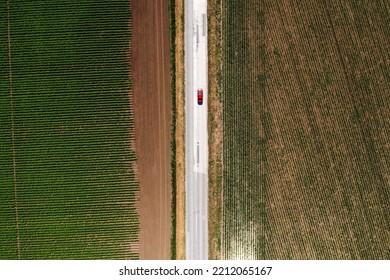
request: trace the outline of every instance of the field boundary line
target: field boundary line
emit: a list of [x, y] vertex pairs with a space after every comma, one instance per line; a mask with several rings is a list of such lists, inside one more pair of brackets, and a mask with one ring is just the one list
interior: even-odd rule
[[[160, 75], [161, 77], [160, 64], [160, 48], [159, 44], [160, 44], [158, 19], [159, 11], [159, 3], [162, 1], [155, 0], [155, 22], [156, 46], [156, 51], [157, 73], [157, 89], [158, 95], [157, 93], [158, 99], [158, 126], [159, 128], [163, 127], [161, 117], [162, 113], [161, 102], [161, 83]], [[159, 176], [158, 180], [160, 184], [159, 189], [159, 201], [163, 201], [163, 191], [164, 181], [161, 175], [162, 173], [162, 166], [163, 164], [161, 154], [161, 149], [159, 152]], [[158, 128], [158, 138], [159, 148], [163, 147], [162, 146], [162, 136], [163, 132]], [[163, 220], [163, 212], [160, 208], [159, 215], [158, 223], [160, 227]], [[161, 233], [160, 231], [158, 238], [161, 238]], [[159, 249], [161, 250], [161, 246]]]
[[11, 36], [10, 31], [11, 33], [10, 20], [10, 0], [7, 0], [7, 34], [8, 56], [9, 82], [10, 103], [11, 119], [11, 138], [12, 146], [13, 168], [13, 184], [14, 192], [15, 212], [16, 228], [17, 250], [17, 257], [20, 261], [20, 247], [19, 226], [19, 217], [17, 201], [16, 175], [16, 156], [15, 145], [14, 124], [13, 103], [12, 80], [12, 73], [11, 50]]
[[[164, 66], [165, 57], [164, 48], [164, 28], [160, 28], [160, 45], [162, 68], [161, 74], [162, 78], [162, 88], [161, 88], [163, 96], [161, 104], [162, 103], [161, 111], [163, 120], [162, 125], [163, 129], [162, 134], [162, 138], [161, 140], [163, 145], [160, 154], [162, 154], [160, 161], [163, 161], [165, 152], [164, 147], [167, 147], [166, 139], [168, 138], [166, 131], [167, 131], [166, 126], [166, 100], [164, 94], [166, 91], [165, 75]], [[164, 186], [163, 191], [164, 198], [164, 202], [168, 201], [167, 198], [167, 193], [165, 190], [165, 185], [167, 174], [168, 174], [167, 169], [169, 165], [162, 164], [164, 171], [162, 177], [162, 186]], [[163, 27], [163, 20], [164, 16], [163, 14], [164, 10], [162, 1], [159, 1], [159, 7], [160, 17], [160, 26]], [[167, 203], [163, 204], [164, 213], [170, 213], [167, 207]], [[170, 159], [170, 155], [166, 158]], [[159, 20], [157, 16], [156, 21]], [[161, 114], [159, 119], [161, 120]], [[169, 229], [172, 230], [172, 228]], [[170, 251], [170, 245], [169, 248]], [[170, 144], [169, 147], [170, 149]]]

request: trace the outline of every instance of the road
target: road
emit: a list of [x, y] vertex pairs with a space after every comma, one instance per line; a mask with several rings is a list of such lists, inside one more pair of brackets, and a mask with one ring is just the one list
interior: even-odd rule
[[[185, 138], [186, 146], [186, 243], [186, 258], [191, 260], [202, 259], [208, 259], [208, 151], [207, 107], [208, 86], [207, 27], [207, 0], [185, 0], [185, 87], [186, 94], [185, 98], [186, 122], [186, 134]], [[202, 88], [204, 93], [203, 102], [202, 106], [197, 104], [197, 95], [196, 93], [198, 88]]]

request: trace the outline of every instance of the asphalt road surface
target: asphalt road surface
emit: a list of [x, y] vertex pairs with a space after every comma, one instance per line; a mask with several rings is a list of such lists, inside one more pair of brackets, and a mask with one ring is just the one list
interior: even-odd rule
[[[207, 209], [208, 203], [208, 140], [207, 117], [208, 76], [207, 53], [207, 0], [185, 0], [185, 71], [186, 95], [185, 99], [186, 121], [186, 200], [186, 258], [192, 260], [201, 259], [208, 259], [208, 213]], [[197, 97], [197, 89], [203, 89], [203, 104], [198, 106]]]

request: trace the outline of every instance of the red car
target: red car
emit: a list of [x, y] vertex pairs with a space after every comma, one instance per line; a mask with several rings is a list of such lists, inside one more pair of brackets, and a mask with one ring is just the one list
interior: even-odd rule
[[203, 103], [203, 89], [199, 88], [197, 91], [197, 95], [198, 105], [202, 105]]

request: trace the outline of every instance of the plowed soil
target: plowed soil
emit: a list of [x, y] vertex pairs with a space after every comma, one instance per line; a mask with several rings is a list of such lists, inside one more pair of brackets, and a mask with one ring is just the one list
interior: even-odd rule
[[132, 0], [132, 54], [131, 59], [133, 83], [135, 130], [135, 140], [140, 188], [140, 259], [170, 259], [171, 215], [171, 184], [170, 151], [171, 105], [170, 84], [168, 5], [168, 0]]

